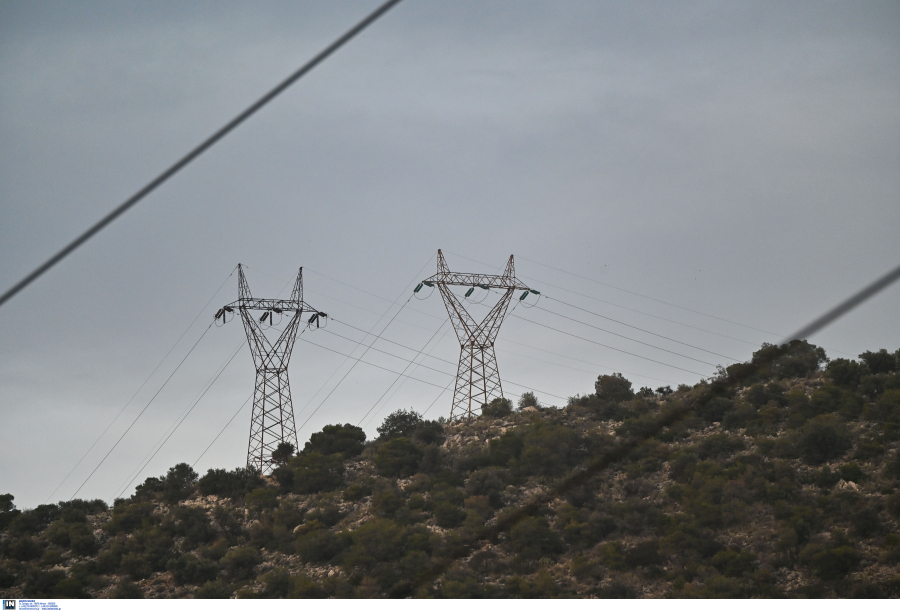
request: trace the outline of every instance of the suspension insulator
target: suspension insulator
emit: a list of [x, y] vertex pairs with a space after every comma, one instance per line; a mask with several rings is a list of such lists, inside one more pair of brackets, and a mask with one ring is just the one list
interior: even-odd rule
[[474, 291], [474, 287], [470, 288], [465, 294], [465, 297], [469, 297]]
[[216, 313], [214, 317], [214, 319], [218, 319], [222, 317], [224, 314], [225, 313], [224, 308], [220, 308]]
[[233, 312], [233, 308], [231, 307], [226, 306], [224, 309], [225, 311], [231, 313]]
[[484, 290], [490, 290], [489, 287], [483, 284], [479, 284], [478, 287]]
[[434, 286], [434, 283], [429, 281], [423, 281], [423, 283], [425, 286], [432, 287]]
[[318, 324], [318, 319], [319, 315], [320, 314], [316, 313], [309, 318], [308, 323], [309, 324], [313, 324], [311, 323], [315, 322]]
[[260, 321], [260, 322], [264, 322], [269, 316], [270, 313], [267, 311], [261, 316]]
[[529, 293], [529, 291], [525, 290], [521, 295], [519, 299], [521, 301], [525, 299]]
[[530, 289], [529, 288], [529, 292], [536, 295], [540, 295], [540, 292], [536, 290]]
[[420, 283], [415, 287], [414, 292], [414, 293], [418, 293], [421, 289], [423, 287], [423, 283]]
[[273, 310], [275, 313], [282, 314], [282, 309], [278, 308], [273, 308]]

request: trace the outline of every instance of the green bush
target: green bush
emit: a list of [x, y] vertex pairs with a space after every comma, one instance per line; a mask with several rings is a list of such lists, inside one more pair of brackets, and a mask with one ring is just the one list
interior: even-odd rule
[[237, 468], [232, 471], [228, 471], [224, 469], [211, 469], [203, 477], [199, 479], [197, 488], [202, 495], [213, 495], [235, 499], [241, 499], [248, 493], [257, 488], [263, 487], [265, 483], [257, 472], [251, 469]]
[[179, 585], [191, 584], [196, 585], [200, 585], [215, 579], [219, 573], [220, 567], [217, 562], [201, 557], [194, 556], [189, 554], [184, 554], [178, 558], [169, 561], [166, 566], [166, 570], [172, 573], [175, 582]]
[[827, 580], [838, 579], [855, 569], [861, 561], [861, 556], [848, 539], [840, 533], [833, 533], [832, 540], [829, 544], [809, 544], [801, 552], [799, 556], [801, 562], [812, 570], [815, 575]]
[[375, 465], [381, 475], [389, 477], [407, 477], [415, 473], [423, 456], [423, 452], [412, 442], [404, 437], [397, 437], [380, 446], [374, 459]]
[[122, 579], [110, 594], [110, 598], [117, 599], [144, 599], [142, 591], [138, 585], [134, 583], [129, 579]]
[[413, 410], [397, 410], [386, 417], [381, 426], [377, 427], [377, 430], [381, 439], [390, 439], [400, 437], [411, 438], [417, 428], [423, 421], [422, 416]]
[[262, 562], [262, 558], [258, 550], [252, 547], [246, 546], [232, 548], [222, 557], [221, 564], [233, 579], [248, 579], [253, 576], [255, 567]]
[[326, 492], [335, 490], [343, 484], [344, 464], [344, 456], [340, 454], [324, 455], [318, 451], [305, 452], [291, 460], [289, 465], [294, 472], [293, 483], [293, 491], [300, 494], [310, 494], [320, 492]]
[[526, 517], [517, 523], [510, 529], [509, 536], [511, 549], [525, 559], [536, 560], [545, 557], [553, 558], [564, 551], [566, 545], [557, 533], [550, 529], [547, 519], [543, 517]]
[[634, 395], [631, 382], [623, 377], [621, 373], [615, 373], [611, 375], [600, 375], [595, 383], [595, 395], [601, 402], [620, 403], [630, 400]]
[[303, 453], [317, 452], [326, 456], [333, 454], [342, 453], [349, 457], [358, 456], [362, 452], [366, 439], [366, 433], [360, 428], [347, 423], [343, 425], [326, 425], [321, 432], [313, 433], [304, 447]]
[[508, 399], [501, 397], [497, 397], [490, 402], [482, 405], [481, 410], [481, 415], [490, 418], [502, 418], [512, 414], [512, 402]]
[[539, 421], [529, 426], [523, 440], [523, 447], [518, 463], [524, 473], [554, 476], [562, 474], [570, 464], [577, 462], [577, 451], [582, 442], [578, 435], [572, 428], [559, 424]]
[[115, 508], [111, 520], [103, 527], [109, 534], [114, 535], [121, 532], [130, 533], [137, 529], [150, 526], [159, 522], [158, 518], [153, 515], [154, 507], [153, 503], [133, 503], [120, 505]]
[[697, 456], [702, 460], [713, 458], [718, 458], [724, 456], [729, 456], [746, 448], [745, 443], [740, 437], [736, 437], [725, 434], [714, 434], [704, 439], [700, 444], [697, 451]]
[[811, 420], [801, 429], [801, 435], [797, 443], [797, 450], [804, 461], [811, 464], [820, 464], [824, 462], [842, 457], [852, 446], [849, 434], [845, 426], [836, 416], [828, 415], [822, 415]]
[[226, 580], [220, 579], [215, 581], [210, 581], [199, 587], [193, 594], [193, 599], [229, 599], [234, 591], [234, 588]]

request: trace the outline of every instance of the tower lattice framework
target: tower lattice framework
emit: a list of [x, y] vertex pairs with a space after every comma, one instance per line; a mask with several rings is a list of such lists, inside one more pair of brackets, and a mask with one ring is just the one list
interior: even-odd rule
[[[255, 469], [265, 475], [273, 470], [272, 452], [284, 441], [298, 447], [288, 374], [288, 366], [303, 314], [310, 311], [316, 316], [326, 316], [303, 301], [303, 268], [299, 269], [290, 299], [261, 299], [252, 297], [241, 265], [238, 264], [239, 299], [223, 307], [216, 316], [223, 318], [236, 309], [240, 315], [251, 351], [256, 372], [247, 460], [247, 467]], [[263, 326], [266, 321], [272, 326], [272, 319], [291, 316], [285, 327], [273, 343], [265, 334]], [[264, 312], [258, 321], [255, 312]]]
[[[428, 286], [436, 285], [440, 292], [461, 348], [450, 416], [451, 420], [470, 418], [485, 404], [498, 397], [504, 397], [494, 346], [495, 341], [515, 290], [531, 290], [515, 278], [514, 258], [511, 254], [503, 275], [494, 275], [450, 272], [442, 253], [438, 249], [436, 274], [423, 281]], [[486, 290], [495, 289], [502, 291], [500, 299], [479, 324], [469, 313], [464, 306], [463, 300], [451, 291], [452, 286], [467, 287], [479, 287]]]

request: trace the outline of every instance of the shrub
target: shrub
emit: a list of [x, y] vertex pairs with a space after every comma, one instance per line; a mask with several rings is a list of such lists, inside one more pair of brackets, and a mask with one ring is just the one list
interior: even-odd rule
[[620, 403], [630, 400], [634, 395], [631, 382], [623, 377], [621, 373], [615, 373], [611, 375], [600, 375], [595, 383], [595, 393], [597, 398], [603, 402]]
[[497, 397], [490, 402], [482, 405], [481, 414], [486, 417], [497, 418], [501, 418], [510, 415], [512, 412], [512, 402], [508, 399], [501, 397]]
[[326, 562], [330, 561], [343, 551], [345, 547], [344, 540], [338, 535], [326, 528], [320, 528], [302, 533], [298, 536], [295, 547], [296, 551], [303, 562]]
[[832, 541], [828, 544], [809, 544], [801, 552], [799, 557], [802, 563], [809, 567], [819, 577], [830, 580], [840, 578], [856, 568], [861, 560], [861, 556], [855, 549], [845, 535], [836, 531], [832, 536]]
[[237, 468], [232, 471], [228, 471], [224, 469], [210, 469], [198, 482], [198, 489], [202, 495], [214, 495], [236, 499], [241, 499], [248, 493], [257, 488], [264, 486], [265, 482], [254, 469]]
[[294, 454], [295, 450], [294, 445], [288, 442], [281, 442], [272, 453], [271, 458], [274, 463], [280, 465], [286, 464]]
[[128, 579], [122, 579], [110, 594], [110, 598], [117, 599], [143, 599], [143, 593], [139, 586]]
[[539, 401], [534, 393], [530, 391], [527, 391], [521, 395], [518, 401], [517, 406], [519, 410], [523, 409], [523, 408], [532, 406], [536, 407], [539, 405]]
[[729, 456], [741, 450], [745, 449], [745, 443], [741, 438], [723, 434], [716, 434], [708, 437], [702, 441], [697, 451], [697, 455], [700, 459], [705, 460], [711, 458], [717, 458], [723, 456]]
[[171, 510], [164, 528], [177, 536], [184, 537], [183, 545], [184, 549], [193, 549], [202, 544], [214, 541], [217, 537], [217, 532], [212, 525], [206, 512], [200, 507], [177, 506]]
[[797, 443], [797, 449], [805, 462], [812, 464], [820, 464], [824, 462], [842, 457], [852, 446], [849, 435], [845, 427], [837, 417], [830, 415], [822, 415], [811, 420], [802, 428], [800, 437]]
[[412, 437], [415, 430], [423, 420], [421, 415], [412, 410], [397, 410], [385, 418], [381, 426], [377, 427], [377, 431], [382, 439], [389, 439], [399, 437], [404, 437], [408, 438]]
[[527, 474], [558, 475], [564, 472], [568, 465], [576, 460], [576, 451], [581, 442], [576, 432], [571, 428], [558, 424], [539, 422], [529, 427], [523, 439], [523, 447], [518, 463]]
[[370, 478], [362, 478], [353, 482], [344, 492], [342, 496], [344, 501], [357, 501], [373, 493], [374, 480]]
[[489, 445], [490, 461], [493, 465], [500, 466], [507, 466], [513, 459], [518, 459], [524, 446], [524, 442], [521, 436], [511, 431], [507, 431], [498, 437], [490, 440]]
[[175, 582], [179, 585], [191, 584], [198, 585], [214, 580], [218, 575], [220, 568], [217, 562], [205, 558], [193, 556], [189, 554], [185, 554], [178, 558], [169, 561], [166, 566], [166, 570], [172, 573]]
[[303, 453], [318, 452], [326, 456], [331, 454], [342, 453], [349, 457], [356, 457], [362, 452], [366, 439], [366, 433], [360, 428], [347, 423], [343, 425], [326, 425], [321, 432], [314, 433], [304, 447]]
[[415, 473], [423, 456], [422, 452], [415, 444], [405, 437], [397, 437], [382, 445], [378, 450], [374, 459], [375, 465], [381, 475], [392, 477], [406, 477]]
[[259, 515], [267, 510], [273, 509], [278, 506], [278, 496], [276, 490], [269, 488], [259, 488], [247, 494], [244, 499], [245, 505], [252, 514]]
[[233, 593], [234, 589], [227, 581], [220, 579], [215, 581], [210, 581], [198, 588], [193, 594], [193, 599], [229, 599]]
[[565, 545], [559, 535], [550, 529], [547, 519], [543, 517], [527, 517], [516, 524], [510, 529], [509, 538], [512, 549], [522, 557], [529, 560], [537, 560], [544, 557], [554, 557], [565, 550]]
[[658, 544], [656, 540], [647, 540], [637, 543], [632, 547], [624, 551], [624, 560], [626, 565], [632, 568], [651, 566], [655, 566], [660, 564], [664, 561], [659, 553]]
[[506, 471], [495, 467], [489, 467], [472, 472], [466, 484], [466, 493], [470, 496], [485, 496], [488, 500], [491, 506], [499, 510], [503, 505], [502, 497], [501, 495], [506, 486], [505, 481]]
[[831, 361], [827, 366], [825, 370], [827, 376], [831, 378], [836, 385], [845, 387], [854, 388], [859, 385], [863, 375], [867, 373], [865, 367], [856, 361], [840, 358]]
[[248, 579], [252, 577], [254, 572], [254, 568], [262, 561], [259, 551], [252, 547], [246, 546], [230, 549], [222, 558], [221, 564], [233, 579]]
[[868, 367], [872, 374], [876, 374], [889, 373], [898, 369], [898, 364], [897, 359], [894, 354], [888, 353], [886, 349], [882, 349], [877, 352], [866, 351], [858, 356]]
[[722, 422], [726, 414], [734, 408], [734, 402], [723, 397], [716, 397], [701, 405], [698, 409], [698, 416], [708, 422]]
[[343, 484], [344, 458], [342, 454], [324, 455], [318, 451], [305, 452], [291, 460], [290, 465], [294, 473], [293, 489], [295, 493], [306, 494], [331, 491], [337, 489]]
[[120, 505], [114, 509], [113, 515], [110, 521], [103, 527], [109, 534], [114, 535], [121, 532], [129, 533], [143, 526], [150, 525], [155, 523], [159, 520], [153, 515], [154, 505], [149, 503], [133, 503]]

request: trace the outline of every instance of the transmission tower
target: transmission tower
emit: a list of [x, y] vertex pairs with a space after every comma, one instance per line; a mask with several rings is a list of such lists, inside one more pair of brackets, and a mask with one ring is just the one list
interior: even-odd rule
[[[422, 282], [415, 290], [419, 291], [422, 285], [438, 287], [460, 344], [461, 350], [450, 417], [450, 421], [473, 417], [474, 412], [497, 397], [504, 397], [494, 348], [494, 343], [515, 290], [524, 290], [521, 300], [532, 290], [516, 279], [512, 254], [502, 275], [493, 275], [450, 272], [442, 253], [438, 249], [437, 260], [437, 273]], [[480, 323], [476, 322], [463, 306], [463, 300], [451, 291], [451, 286], [470, 287], [465, 297], [469, 297], [476, 287], [484, 290], [497, 289], [502, 291], [502, 296]]]
[[[239, 299], [221, 308], [214, 317], [218, 321], [226, 322], [236, 309], [241, 316], [256, 370], [256, 376], [247, 460], [247, 467], [255, 469], [264, 475], [272, 471], [273, 463], [271, 454], [284, 441], [298, 446], [287, 371], [291, 353], [304, 312], [313, 312], [307, 324], [317, 324], [328, 315], [313, 308], [303, 301], [302, 266], [298, 273], [290, 299], [260, 299], [252, 297], [241, 265], [238, 264]], [[273, 344], [266, 336], [264, 330], [280, 324], [283, 316], [292, 317]], [[253, 312], [264, 312], [258, 321]]]

